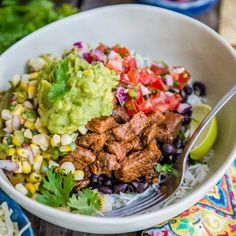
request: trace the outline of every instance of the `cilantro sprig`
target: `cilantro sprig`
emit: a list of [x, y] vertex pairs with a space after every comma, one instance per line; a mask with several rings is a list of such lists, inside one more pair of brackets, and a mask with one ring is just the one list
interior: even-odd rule
[[47, 178], [48, 179], [44, 178], [42, 187], [40, 191], [41, 193], [37, 195], [36, 200], [40, 202], [41, 203], [54, 207], [62, 206], [66, 206], [68, 201], [69, 201], [70, 194], [73, 189], [74, 185], [74, 181], [73, 176], [72, 174], [64, 175], [61, 173], [53, 173], [52, 170], [48, 170], [47, 174]]
[[98, 193], [95, 192], [89, 189], [83, 189], [85, 190], [81, 190], [78, 197], [77, 198], [75, 194], [71, 195], [73, 196], [69, 199], [69, 203], [68, 204], [73, 211], [73, 212], [77, 212], [84, 215], [92, 215], [101, 209], [101, 202]]
[[54, 81], [49, 91], [48, 96], [50, 102], [54, 102], [62, 98], [65, 94], [68, 88], [67, 87], [66, 82], [68, 81], [69, 77], [68, 73], [69, 69], [68, 61], [69, 60], [65, 59], [58, 62], [56, 62], [54, 74]]
[[94, 215], [97, 211], [101, 209], [101, 201], [99, 195], [95, 192], [90, 189], [86, 189], [79, 191], [78, 196], [74, 194], [71, 196], [73, 188], [75, 187], [75, 183], [73, 177], [73, 175], [69, 173], [70, 174], [65, 175], [62, 173], [55, 173], [51, 170], [47, 170], [47, 177], [43, 179], [43, 183], [40, 190], [40, 193], [37, 194], [36, 199], [39, 202], [53, 207], [66, 206], [71, 208], [73, 212], [82, 214], [87, 215]]
[[156, 172], [164, 174], [171, 174], [177, 177], [179, 177], [180, 174], [179, 171], [178, 171], [173, 167], [174, 166], [170, 164], [166, 164], [160, 165], [162, 164], [158, 163], [155, 168]]

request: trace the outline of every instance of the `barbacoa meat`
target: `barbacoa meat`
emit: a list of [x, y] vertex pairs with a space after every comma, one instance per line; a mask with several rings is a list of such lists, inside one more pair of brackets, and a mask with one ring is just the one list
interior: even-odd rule
[[74, 151], [70, 153], [66, 156], [61, 158], [59, 161], [60, 165], [61, 164], [65, 162], [72, 162], [74, 165], [76, 170], [81, 170], [83, 169], [95, 161], [96, 157], [91, 151], [82, 147], [78, 146], [75, 151]]
[[125, 159], [123, 158], [125, 158], [127, 154], [132, 148], [133, 147], [131, 143], [123, 141], [121, 142], [113, 141], [115, 142], [107, 143], [106, 145], [107, 151], [112, 154], [114, 154], [118, 157], [116, 158], [120, 161]]
[[130, 121], [117, 127], [112, 129], [113, 135], [115, 136], [116, 140], [121, 141], [123, 140], [128, 141], [132, 140], [136, 136], [140, 134], [144, 128], [148, 125], [149, 121], [149, 118], [142, 112], [138, 112], [140, 113], [135, 114]]
[[130, 119], [130, 118], [126, 111], [125, 112], [125, 108], [121, 106], [118, 106], [114, 109], [113, 110], [112, 115], [116, 122], [120, 123], [124, 123], [129, 121]]
[[169, 112], [165, 113], [166, 120], [165, 118], [165, 120], [161, 125], [157, 127], [156, 132], [157, 132], [156, 139], [159, 141], [166, 143], [172, 143], [176, 137], [178, 133], [181, 128], [184, 117], [181, 115], [177, 113], [172, 112]]
[[111, 175], [114, 170], [118, 170], [120, 168], [120, 164], [118, 163], [116, 155], [107, 153], [106, 152], [102, 152], [100, 153], [99, 153], [95, 162], [91, 165], [90, 164], [91, 172], [92, 170], [93, 174], [98, 175], [105, 174], [103, 175], [111, 176]]
[[108, 130], [112, 128], [116, 125], [116, 123], [115, 119], [111, 116], [107, 117], [101, 118], [96, 118], [90, 121], [86, 126], [87, 129], [89, 130], [100, 134], [103, 133]]
[[150, 176], [154, 175], [155, 171], [154, 168], [158, 161], [161, 155], [161, 151], [158, 148], [155, 142], [152, 142], [142, 151], [135, 152], [131, 154], [125, 159], [121, 162], [121, 166], [118, 170], [114, 172], [116, 177], [120, 180], [124, 182], [131, 182], [142, 176], [146, 176], [148, 180]]
[[83, 147], [86, 148], [91, 148], [94, 152], [98, 153], [97, 152], [101, 151], [104, 146], [105, 143], [109, 136], [105, 133], [100, 134], [94, 133], [88, 133], [88, 134], [80, 136], [78, 139], [78, 145]]

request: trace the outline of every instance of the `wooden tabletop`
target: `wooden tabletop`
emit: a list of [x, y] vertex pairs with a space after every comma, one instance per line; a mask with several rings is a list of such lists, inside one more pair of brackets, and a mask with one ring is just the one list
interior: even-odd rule
[[[26, 211], [25, 211], [29, 218], [32, 223], [33, 228], [36, 236], [94, 236], [99, 234], [90, 234], [81, 232], [77, 232], [65, 229], [47, 222], [37, 217]], [[79, 2], [80, 11], [83, 11], [94, 8], [108, 5], [126, 3], [133, 3], [136, 1], [132, 0], [83, 0], [78, 1], [74, 0], [73, 2]], [[218, 5], [208, 12], [204, 14], [197, 17], [195, 18], [203, 22], [208, 25], [212, 28], [216, 30], [218, 29], [218, 28], [219, 3]], [[135, 232], [131, 233], [121, 234], [117, 234], [113, 235], [122, 236], [131, 236], [140, 235], [140, 232]]]

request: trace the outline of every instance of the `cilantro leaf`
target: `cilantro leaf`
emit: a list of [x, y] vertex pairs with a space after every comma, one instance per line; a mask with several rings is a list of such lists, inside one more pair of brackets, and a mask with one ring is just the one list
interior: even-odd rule
[[68, 71], [69, 71], [68, 60], [66, 59], [64, 60], [62, 60], [56, 63], [55, 67], [54, 76], [54, 82], [51, 87], [48, 94], [48, 98], [50, 102], [54, 102], [64, 97], [65, 93], [66, 93], [67, 89], [66, 83], [69, 78]]
[[95, 192], [87, 188], [88, 189], [81, 190], [78, 197], [75, 197], [77, 196], [73, 194], [71, 198], [69, 200], [68, 206], [75, 212], [86, 215], [92, 215], [101, 209], [101, 202], [98, 193]]
[[173, 167], [174, 166], [170, 164], [166, 164], [160, 165], [162, 164], [158, 163], [155, 168], [156, 172], [166, 174], [166, 173], [171, 174], [177, 177], [179, 177], [180, 174], [179, 171], [178, 171]]
[[36, 200], [41, 203], [54, 207], [61, 206], [66, 206], [70, 196], [70, 194], [74, 186], [74, 184], [73, 175], [71, 174], [66, 175], [66, 176], [61, 173], [53, 173], [52, 170], [48, 170], [47, 173], [47, 180], [44, 178], [42, 187], [40, 191], [40, 194], [37, 194]]

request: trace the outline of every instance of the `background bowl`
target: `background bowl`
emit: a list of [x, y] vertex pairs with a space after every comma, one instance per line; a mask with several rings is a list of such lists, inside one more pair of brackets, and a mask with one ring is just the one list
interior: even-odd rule
[[[9, 208], [13, 210], [13, 212], [11, 216], [11, 218], [13, 222], [17, 222], [20, 231], [24, 226], [30, 222], [29, 220], [17, 203], [13, 200], [4, 192], [0, 188], [0, 204], [4, 202], [7, 202]], [[21, 235], [24, 236], [34, 236], [34, 233], [32, 228], [31, 226]]]
[[[58, 55], [62, 55], [64, 49], [72, 46], [74, 42], [81, 40], [95, 45], [99, 42], [103, 42], [109, 45], [119, 43], [137, 51], [152, 58], [161, 59], [172, 65], [185, 65], [193, 75], [193, 79], [203, 81], [207, 87], [208, 103], [212, 105], [235, 83], [236, 67], [236, 58], [233, 49], [217, 34], [206, 26], [188, 17], [169, 11], [150, 6], [132, 5], [120, 5], [95, 9], [72, 16], [51, 24], [33, 33], [13, 46], [0, 57], [0, 80], [1, 88], [7, 88], [9, 79], [16, 73], [23, 73], [25, 64], [28, 59], [43, 53], [52, 53]], [[157, 224], [177, 215], [197, 202], [222, 176], [227, 170], [236, 155], [236, 127], [235, 116], [236, 98], [226, 106], [218, 116], [219, 134], [215, 146], [215, 154], [209, 164], [210, 171], [203, 183], [197, 186], [177, 203], [151, 213], [121, 218], [109, 218], [85, 216], [63, 212], [36, 202], [22, 195], [13, 188], [2, 171], [0, 173], [0, 185], [10, 196], [26, 209], [36, 215], [52, 223], [75, 230], [96, 233], [119, 233], [140, 230]]]
[[138, 2], [146, 4], [148, 4], [165, 8], [171, 10], [187, 15], [191, 16], [195, 16], [203, 13], [207, 11], [215, 5], [219, 1], [217, 0], [198, 0], [187, 2], [176, 2], [168, 0], [138, 0]]

